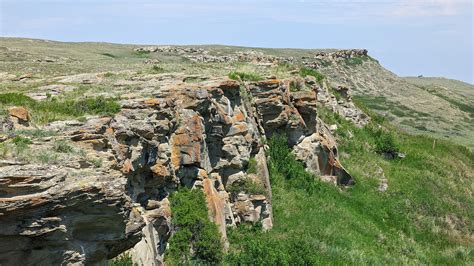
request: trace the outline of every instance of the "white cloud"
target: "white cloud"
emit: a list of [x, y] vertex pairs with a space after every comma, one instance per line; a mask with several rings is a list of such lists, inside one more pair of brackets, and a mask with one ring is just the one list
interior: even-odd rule
[[402, 0], [397, 6], [397, 8], [390, 14], [397, 17], [411, 17], [444, 16], [454, 16], [466, 11], [468, 12], [472, 12], [472, 4], [471, 0]]

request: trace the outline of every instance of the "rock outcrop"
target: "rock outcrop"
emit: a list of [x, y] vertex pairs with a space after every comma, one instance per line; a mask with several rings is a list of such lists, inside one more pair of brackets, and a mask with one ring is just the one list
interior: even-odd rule
[[[122, 110], [113, 117], [91, 117], [84, 123], [75, 121], [51, 123], [43, 128], [68, 137], [75, 149], [80, 149], [83, 153], [71, 154], [49, 165], [30, 162], [6, 162], [0, 165], [0, 264], [11, 265], [55, 264], [70, 263], [89, 264], [102, 263], [129, 249], [136, 263], [147, 265], [161, 265], [171, 231], [171, 213], [168, 197], [181, 186], [203, 190], [207, 201], [210, 219], [218, 225], [223, 243], [227, 243], [226, 228], [241, 223], [260, 223], [266, 231], [273, 225], [271, 187], [263, 140], [275, 134], [286, 134], [297, 158], [303, 162], [308, 170], [335, 184], [350, 185], [354, 181], [339, 162], [336, 143], [328, 128], [318, 117], [318, 86], [309, 82], [306, 90], [290, 92], [290, 80], [269, 79], [265, 81], [243, 84], [228, 79], [214, 79], [190, 84], [163, 74], [157, 81], [161, 86], [153, 91], [154, 98], [147, 98], [149, 91], [122, 101]], [[259, 193], [249, 192], [240, 185], [246, 182], [253, 182], [264, 189]], [[50, 143], [35, 143], [39, 148], [50, 149]], [[14, 116], [23, 119], [21, 111]], [[90, 78], [80, 76], [81, 82]], [[3, 131], [11, 130], [3, 125]]]

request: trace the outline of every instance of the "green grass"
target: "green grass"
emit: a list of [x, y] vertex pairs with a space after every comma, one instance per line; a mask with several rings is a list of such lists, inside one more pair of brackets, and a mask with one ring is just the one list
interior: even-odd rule
[[204, 194], [201, 190], [191, 190], [186, 188], [182, 188], [170, 197], [172, 216], [172, 224], [176, 231], [169, 241], [170, 247], [166, 254], [165, 260], [171, 265], [196, 264], [215, 264], [220, 262], [223, 256], [221, 238], [216, 225], [209, 220], [208, 212]]
[[59, 141], [55, 141], [54, 146], [54, 151], [61, 153], [72, 153], [74, 150], [72, 146], [70, 144], [63, 140], [57, 140]]
[[163, 67], [156, 65], [152, 66], [152, 67], [150, 71], [151, 73], [158, 74], [165, 73], [166, 71]]
[[[232, 265], [337, 265], [346, 264], [365, 265], [430, 264], [469, 265], [473, 263], [474, 200], [471, 195], [474, 178], [474, 154], [466, 148], [438, 139], [433, 150], [433, 139], [425, 136], [414, 136], [395, 131], [393, 137], [401, 151], [406, 153], [406, 158], [398, 160], [385, 160], [375, 151], [377, 135], [372, 127], [380, 125], [385, 129], [394, 130], [383, 118], [374, 118], [375, 123], [361, 130], [336, 115], [327, 114], [322, 117], [329, 122], [338, 124], [339, 152], [346, 155], [341, 158], [343, 164], [357, 181], [356, 185], [342, 190], [332, 185], [320, 182], [303, 172], [303, 167], [290, 152], [285, 137], [275, 137], [269, 140], [269, 168], [271, 176], [273, 199], [274, 228], [267, 232], [246, 226], [228, 232], [231, 246], [225, 262]], [[387, 192], [378, 192], [380, 174], [379, 169], [383, 170], [389, 185]]]
[[83, 116], [87, 114], [94, 115], [101, 115], [110, 116], [120, 111], [120, 106], [115, 99], [100, 97], [83, 98], [78, 100], [68, 99], [53, 99], [45, 101], [37, 101], [21, 93], [4, 93], [0, 95], [0, 109], [4, 109], [11, 105], [28, 107], [27, 108], [31, 111], [33, 120], [34, 121], [40, 124], [45, 124], [52, 121], [68, 118], [75, 118]]
[[236, 197], [240, 192], [244, 192], [251, 195], [266, 195], [267, 193], [265, 188], [262, 184], [258, 183], [247, 177], [241, 180], [236, 181], [226, 189], [232, 195], [232, 197]]
[[326, 77], [324, 75], [313, 69], [308, 68], [304, 67], [302, 67], [299, 72], [299, 75], [304, 78], [304, 77], [308, 76], [312, 76], [315, 77], [318, 84], [322, 84], [323, 81]]
[[150, 58], [150, 52], [148, 51], [137, 51], [133, 54], [137, 57], [140, 58]]
[[137, 264], [133, 264], [132, 257], [128, 253], [124, 253], [115, 258], [108, 261], [108, 266], [133, 266]]
[[368, 56], [356, 56], [358, 57], [354, 57], [346, 58], [344, 59], [344, 63], [348, 66], [354, 67], [352, 66], [362, 65], [364, 61], [373, 60]]
[[256, 73], [246, 72], [239, 72], [233, 71], [228, 74], [228, 77], [233, 80], [246, 81], [258, 81], [263, 80], [263, 77]]
[[247, 169], [246, 173], [247, 172], [249, 174], [256, 174], [257, 172], [257, 162], [255, 158], [256, 157], [251, 157], [248, 162]]

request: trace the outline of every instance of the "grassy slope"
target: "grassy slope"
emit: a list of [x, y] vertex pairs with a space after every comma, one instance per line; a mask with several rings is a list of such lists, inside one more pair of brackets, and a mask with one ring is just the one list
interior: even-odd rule
[[[232, 264], [238, 261], [250, 264], [268, 265], [273, 264], [373, 264], [474, 264], [474, 201], [472, 197], [474, 177], [474, 155], [465, 148], [438, 140], [433, 150], [433, 139], [422, 136], [411, 136], [400, 132], [398, 139], [400, 149], [408, 155], [402, 160], [385, 160], [372, 151], [374, 140], [369, 130], [356, 129], [339, 119], [339, 135], [346, 135], [349, 130], [354, 134], [354, 138], [342, 140], [340, 151], [344, 154], [343, 163], [358, 181], [354, 187], [342, 190], [324, 183], [317, 183], [318, 189], [310, 195], [306, 190], [291, 185], [274, 165], [279, 162], [271, 161], [271, 174], [273, 190], [274, 229], [266, 234], [242, 227], [231, 233], [232, 252], [227, 261]], [[383, 193], [377, 191], [380, 175], [377, 171], [378, 167], [382, 167], [390, 187]], [[325, 118], [336, 123], [334, 116], [330, 115]]]

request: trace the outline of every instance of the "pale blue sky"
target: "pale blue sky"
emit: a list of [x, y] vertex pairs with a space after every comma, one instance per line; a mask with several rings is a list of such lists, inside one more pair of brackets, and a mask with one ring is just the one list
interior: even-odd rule
[[41, 38], [64, 41], [98, 41], [122, 43], [155, 44], [222, 44], [263, 47], [336, 48], [365, 48], [386, 67], [399, 75], [441, 76], [474, 82], [473, 63], [473, 0], [320, 0], [236, 0], [206, 0], [164, 1], [140, 0], [130, 1], [108, 0], [0, 0], [0, 36], [7, 36]]

